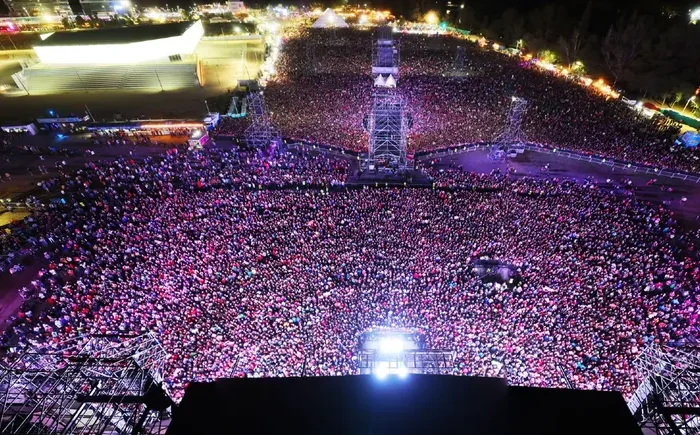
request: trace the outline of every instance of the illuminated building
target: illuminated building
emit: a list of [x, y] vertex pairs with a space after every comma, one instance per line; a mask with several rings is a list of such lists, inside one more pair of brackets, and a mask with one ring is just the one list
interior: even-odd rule
[[57, 32], [33, 46], [41, 62], [47, 64], [130, 64], [158, 60], [167, 60], [173, 56], [192, 55], [204, 32], [200, 21], [134, 27], [126, 29], [119, 28], [94, 30], [81, 32]]
[[5, 0], [5, 1], [10, 12], [16, 15], [26, 16], [60, 15], [58, 16], [68, 15], [72, 15], [72, 11], [68, 0]]
[[201, 65], [194, 52], [204, 32], [200, 21], [121, 28], [114, 28], [75, 32], [58, 32], [50, 34], [42, 41], [37, 42], [34, 49], [41, 62], [12, 75], [17, 86], [29, 94], [38, 94], [83, 90], [109, 89], [138, 90], [167, 90], [201, 85]]

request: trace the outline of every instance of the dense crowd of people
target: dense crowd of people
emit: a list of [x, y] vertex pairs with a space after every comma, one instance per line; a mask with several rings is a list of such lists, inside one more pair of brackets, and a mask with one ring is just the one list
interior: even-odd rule
[[[163, 158], [87, 165], [83, 170], [63, 176], [54, 187], [62, 200], [48, 212], [32, 216], [0, 237], [4, 253], [23, 248], [44, 257], [49, 265], [22, 293], [27, 299], [7, 329], [2, 342], [14, 350], [26, 346], [60, 349], [62, 340], [86, 334], [155, 332], [169, 354], [165, 382], [178, 399], [189, 381], [236, 376], [306, 376], [357, 374], [358, 336], [376, 326], [416, 328], [425, 333], [428, 348], [454, 349], [456, 356], [454, 375], [503, 375], [493, 361], [505, 363], [511, 384], [563, 387], [559, 365], [578, 388], [615, 389], [630, 393], [637, 383], [630, 363], [649, 342], [677, 345], [697, 343], [700, 297], [695, 286], [700, 274], [694, 235], [681, 230], [667, 209], [605, 192], [592, 183], [578, 184], [569, 181], [515, 179], [509, 174], [477, 175], [428, 168], [440, 184], [434, 189], [350, 189], [341, 187], [349, 167], [346, 161], [321, 154], [290, 152], [270, 155], [242, 150], [207, 149], [198, 151], [172, 151]], [[492, 258], [515, 267], [519, 277], [515, 282], [485, 282], [472, 270], [474, 260]]]
[[[409, 151], [422, 151], [439, 149], [460, 144], [492, 141], [505, 124], [513, 96], [527, 99], [529, 108], [522, 124], [526, 139], [531, 143], [589, 153], [617, 159], [693, 172], [700, 172], [699, 151], [674, 145], [680, 126], [664, 119], [649, 120], [621, 101], [608, 98], [569, 79], [554, 75], [516, 57], [510, 57], [466, 41], [446, 36], [396, 35], [401, 44], [401, 71], [398, 86], [414, 124], [409, 133]], [[369, 139], [363, 123], [372, 105], [372, 82], [370, 71], [373, 32], [350, 30], [314, 30], [294, 34], [285, 41], [277, 70], [278, 74], [267, 86], [265, 94], [272, 121], [284, 136], [359, 151], [367, 151]], [[220, 128], [221, 134], [242, 135], [246, 120], [226, 119]], [[464, 66], [454, 67], [458, 45], [465, 49]]]

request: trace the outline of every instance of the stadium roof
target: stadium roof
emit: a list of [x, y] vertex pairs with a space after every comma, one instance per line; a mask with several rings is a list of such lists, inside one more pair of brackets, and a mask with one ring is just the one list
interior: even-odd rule
[[77, 46], [94, 45], [117, 44], [125, 44], [172, 37], [176, 37], [182, 35], [194, 22], [178, 22], [164, 24], [102, 29], [68, 32], [58, 32], [54, 33], [43, 41], [39, 41], [35, 46]]

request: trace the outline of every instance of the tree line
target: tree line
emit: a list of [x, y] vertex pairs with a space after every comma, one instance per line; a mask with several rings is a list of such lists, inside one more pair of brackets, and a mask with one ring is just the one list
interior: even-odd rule
[[[575, 69], [585, 69], [591, 75], [605, 77], [614, 85], [637, 97], [644, 97], [672, 104], [683, 104], [695, 94], [700, 84], [700, 24], [691, 24], [686, 13], [660, 9], [654, 13], [647, 11], [599, 11], [596, 4], [590, 1], [581, 10], [558, 3], [549, 3], [524, 13], [515, 8], [508, 8], [499, 13], [481, 14], [468, 1], [463, 8], [455, 9], [443, 17], [452, 25], [500, 42], [510, 47], [522, 48], [527, 52], [546, 57]], [[415, 13], [422, 13], [423, 0], [414, 0]], [[700, 111], [700, 96], [688, 106]]]

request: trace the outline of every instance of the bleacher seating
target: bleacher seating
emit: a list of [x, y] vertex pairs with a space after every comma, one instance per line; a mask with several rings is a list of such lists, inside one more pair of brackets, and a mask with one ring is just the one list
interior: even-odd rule
[[134, 90], [157, 89], [170, 90], [188, 87], [199, 86], [199, 81], [196, 74], [196, 65], [192, 63], [147, 63], [132, 65], [93, 65], [51, 65], [35, 64], [12, 76], [19, 87], [24, 88], [31, 94], [54, 93], [76, 91], [129, 89]]

